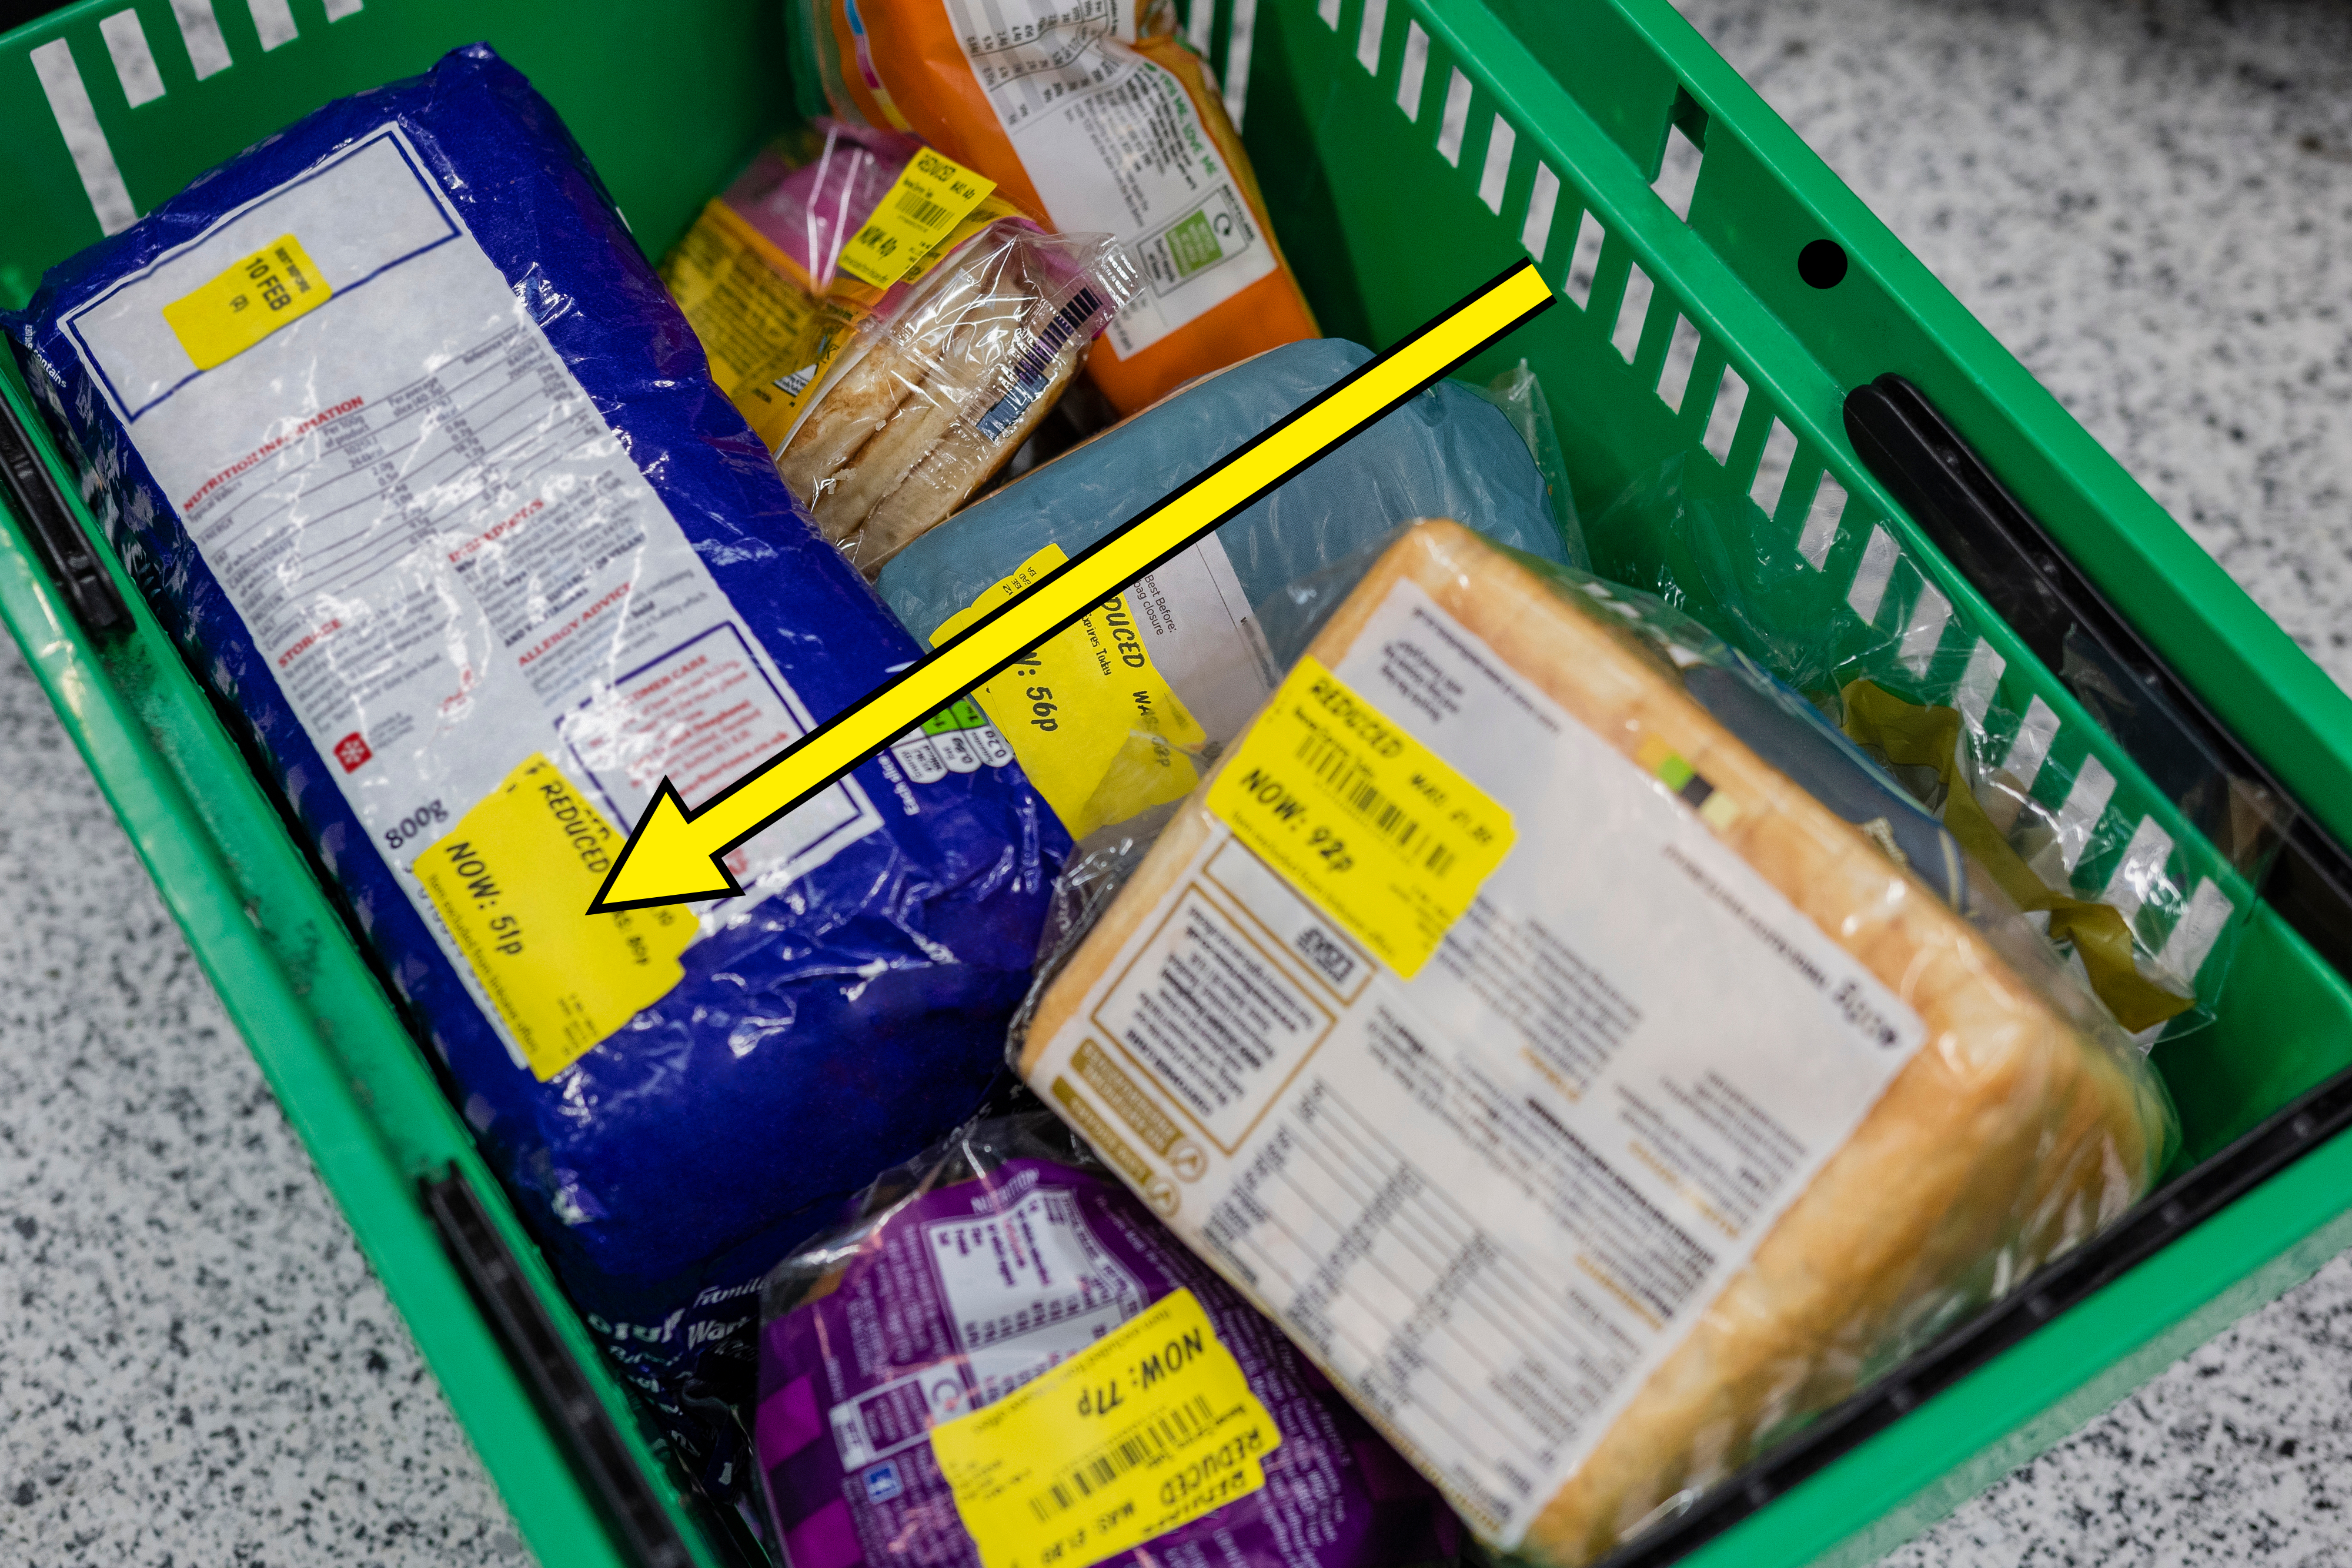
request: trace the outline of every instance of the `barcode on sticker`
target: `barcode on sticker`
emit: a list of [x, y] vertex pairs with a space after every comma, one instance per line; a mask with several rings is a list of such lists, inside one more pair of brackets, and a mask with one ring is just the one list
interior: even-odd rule
[[1030, 1500], [1033, 1513], [1042, 1523], [1093, 1497], [1098, 1490], [1136, 1468], [1155, 1463], [1214, 1426], [1214, 1414], [1206, 1397], [1195, 1397], [1068, 1470]]
[[1313, 731], [1300, 746], [1299, 758], [1359, 819], [1391, 841], [1398, 849], [1418, 858], [1427, 870], [1443, 876], [1458, 857], [1444, 842], [1435, 841], [1420, 820], [1408, 814], [1406, 808], [1381, 791], [1358, 756], [1325, 732]]
[[897, 204], [898, 213], [918, 227], [928, 229], [944, 228], [953, 222], [949, 208], [930, 199], [920, 192], [908, 189], [900, 197]]
[[985, 1568], [1079, 1568], [1119, 1554], [1265, 1486], [1262, 1459], [1281, 1446], [1282, 1435], [1192, 1291], [1179, 1290], [1002, 1399], [930, 1429], [932, 1454], [953, 1493], [957, 1514]]

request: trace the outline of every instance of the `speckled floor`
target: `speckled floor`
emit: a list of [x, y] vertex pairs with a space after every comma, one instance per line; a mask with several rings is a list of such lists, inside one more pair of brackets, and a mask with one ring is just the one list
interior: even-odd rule
[[15, 647], [0, 649], [0, 904], [12, 914], [0, 932], [0, 1563], [16, 1568], [281, 1568], [333, 1563], [397, 1568], [526, 1564], [527, 1553], [404, 1329]]
[[[518, 1565], [529, 1558], [409, 1341], [19, 659], [2, 650], [0, 683], [0, 897], [17, 917], [0, 931], [0, 1285], [15, 1301], [0, 1316], [0, 1565]], [[2352, 349], [2345, 326], [2352, 254], [2352, 12], [2314, 0], [2205, 5], [2141, 0], [1683, 0], [1685, 11], [1957, 292], [2338, 679], [2352, 685]], [[2088, 1428], [1886, 1561], [1908, 1568], [2116, 1563], [2352, 1563], [2352, 1261], [2339, 1258], [2311, 1282], [2202, 1347]]]

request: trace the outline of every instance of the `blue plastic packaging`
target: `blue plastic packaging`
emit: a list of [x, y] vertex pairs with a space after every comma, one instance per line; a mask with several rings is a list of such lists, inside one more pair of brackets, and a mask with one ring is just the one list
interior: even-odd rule
[[708, 377], [702, 350], [553, 110], [486, 46], [469, 47], [420, 77], [333, 103], [201, 178], [132, 227], [58, 267], [6, 330], [117, 548], [200, 676], [247, 722], [250, 737], [583, 1312], [713, 1483], [729, 1485], [726, 1402], [749, 1394], [756, 1282], [879, 1169], [942, 1138], [986, 1092], [1067, 840], [997, 738], [966, 733], [957, 766], [916, 780], [887, 756], [744, 849], [745, 897], [678, 914], [587, 916], [597, 873], [664, 772], [694, 801], [873, 688], [919, 650], [790, 497], [761, 444]]
[[[1034, 552], [1051, 543], [1073, 555], [1371, 359], [1369, 350], [1343, 339], [1286, 344], [1194, 383], [964, 510], [918, 539], [885, 567], [877, 581], [884, 597], [910, 630], [926, 638]], [[1500, 543], [1557, 563], [1585, 565], [1580, 537], [1564, 540], [1537, 462], [1506, 414], [1469, 388], [1442, 382], [1221, 528], [1214, 537], [1252, 610], [1262, 615], [1287, 587], [1384, 541], [1399, 525], [1421, 517], [1454, 517]]]

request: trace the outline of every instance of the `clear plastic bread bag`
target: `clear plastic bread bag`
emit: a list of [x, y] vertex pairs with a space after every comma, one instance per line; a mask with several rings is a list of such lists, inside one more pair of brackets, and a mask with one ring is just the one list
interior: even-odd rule
[[1480, 1540], [1549, 1565], [1582, 1564], [1727, 1478], [1759, 1452], [2114, 1220], [2150, 1187], [2178, 1138], [2171, 1105], [2140, 1053], [2049, 944], [1931, 816], [1800, 696], [1657, 600], [1495, 547], [1458, 523], [1430, 520], [1294, 593], [1289, 638], [1303, 649], [1268, 705], [1186, 801], [1084, 841], [1059, 884], [1034, 989], [1010, 1035], [1015, 1070], [1160, 1207], [1171, 1228], [1287, 1332], [1447, 1496]]
[[[1595, 538], [1655, 540], [1638, 564], [1608, 559], [1605, 568], [1706, 617], [1737, 646], [1807, 697], [1904, 784], [2061, 950], [2143, 1049], [2210, 1024], [2253, 901], [2222, 884], [2256, 885], [2293, 822], [2293, 808], [2258, 781], [2236, 775], [2171, 705], [2078, 627], [2067, 634], [2059, 678], [2095, 724], [2130, 744], [2131, 758], [2215, 852], [2207, 864], [2151, 819], [2097, 804], [2116, 798], [2116, 777], [2096, 755], [2058, 739], [2061, 719], [2039, 696], [2001, 681], [2000, 657], [1974, 640], [1944, 634], [1951, 606], [1880, 529], [1852, 565], [1831, 558], [1832, 538], [1774, 528], [1747, 497], [1695, 486], [1679, 455], [1629, 486], [1595, 528]], [[1854, 583], [1843, 596], [1821, 592], [1827, 568], [1851, 572]]]
[[771, 1273], [762, 1290], [755, 1446], [772, 1525], [794, 1563], [866, 1563], [883, 1568], [1024, 1568], [1058, 1563], [1150, 1564], [1213, 1561], [1237, 1568], [1398, 1568], [1451, 1558], [1461, 1532], [1444, 1503], [1276, 1330], [1180, 1244], [1055, 1118], [1016, 1090], [1010, 1103], [874, 1183], [845, 1219]]
[[723, 195], [712, 202], [664, 266], [664, 276], [704, 344], [716, 378], [769, 445], [780, 473], [822, 530], [869, 579], [900, 549], [950, 514], [1011, 458], [1072, 381], [1091, 342], [1135, 289], [1134, 272], [1105, 235], [1050, 235], [976, 176], [908, 137], [822, 120], [803, 137], [762, 152]]

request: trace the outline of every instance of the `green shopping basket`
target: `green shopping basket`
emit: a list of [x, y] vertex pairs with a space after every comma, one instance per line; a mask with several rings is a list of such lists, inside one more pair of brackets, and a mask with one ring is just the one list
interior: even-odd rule
[[[1848, 606], [2045, 725], [2035, 739], [2067, 778], [2102, 774], [2079, 882], [2091, 886], [2130, 841], [2168, 844], [2168, 875], [2249, 913], [2214, 1025], [2155, 1050], [2184, 1116], [2185, 1145], [2165, 1186], [2125, 1223], [1619, 1553], [1625, 1562], [1785, 1564], [1881, 1552], [2352, 1241], [2352, 876], [2336, 845], [2352, 839], [2352, 704], [1891, 236], [1662, 0], [1202, 0], [1184, 26], [1219, 68], [1284, 236], [1327, 330], [1384, 345], [1528, 253], [1568, 300], [1495, 353], [1493, 368], [1526, 356], [1545, 380], [1585, 517], [1676, 453], [1688, 486], [1799, 549], [1813, 610]], [[0, 380], [1, 609], [543, 1563], [659, 1565], [759, 1560], [739, 1522], [682, 1493], [538, 1254], [264, 787], [112, 558], [10, 366]], [[450, 47], [485, 37], [530, 75], [572, 127], [656, 257], [765, 136], [814, 104], [809, 70], [773, 0], [684, 0], [583, 10], [509, 0], [90, 0], [0, 38], [0, 304], [20, 304], [46, 267], [128, 223], [203, 170], [331, 98], [423, 69]], [[2205, 839], [2149, 759], [2094, 721], [2057, 667], [2068, 630], [2098, 638], [2205, 736], [2233, 774], [2299, 801], [2307, 815], [2259, 886]], [[1638, 569], [1665, 548], [1620, 516], [1594, 538], [1603, 561]]]

